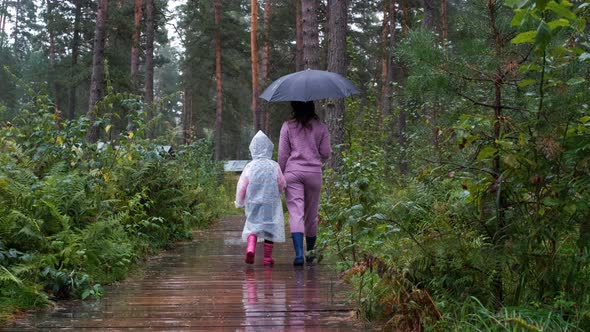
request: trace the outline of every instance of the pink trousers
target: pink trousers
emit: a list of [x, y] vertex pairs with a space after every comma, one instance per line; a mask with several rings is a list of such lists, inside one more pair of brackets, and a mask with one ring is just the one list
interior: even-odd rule
[[318, 212], [320, 196], [322, 185], [322, 173], [308, 172], [300, 172], [296, 171], [286, 173], [285, 176], [287, 184], [286, 191], [286, 201], [289, 214], [290, 233], [303, 233], [308, 237], [313, 237], [317, 235], [318, 225]]

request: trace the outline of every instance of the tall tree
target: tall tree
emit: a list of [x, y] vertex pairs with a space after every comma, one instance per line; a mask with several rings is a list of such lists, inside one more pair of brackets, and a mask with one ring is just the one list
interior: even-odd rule
[[[6, 30], [6, 20], [8, 16], [8, 0], [3, 0], [0, 4], [0, 34], [4, 34]], [[2, 35], [2, 40], [0, 40], [0, 46], [2, 46], [3, 42], [3, 37]]]
[[441, 23], [442, 37], [445, 49], [447, 48], [448, 32], [448, 28], [447, 7], [447, 0], [441, 0]]
[[387, 78], [388, 68], [388, 44], [389, 40], [388, 37], [390, 28], [389, 19], [389, 12], [388, 7], [389, 0], [383, 0], [382, 3], [383, 11], [383, 15], [381, 33], [381, 72], [380, 85], [381, 85], [379, 102], [377, 107], [378, 113], [377, 119], [379, 128], [382, 128], [383, 122], [383, 117], [386, 116], [388, 112], [385, 108], [389, 106], [387, 104], [386, 91], [388, 84]]
[[15, 13], [13, 27], [13, 38], [14, 40], [13, 45], [15, 50], [15, 54], [19, 53], [18, 52], [19, 46], [19, 42], [20, 24], [19, 26], [21, 15], [21, 7], [22, 9], [21, 3], [22, 5], [21, 0], [16, 0], [15, 5]]
[[99, 125], [96, 121], [98, 110], [96, 105], [102, 93], [102, 89], [104, 77], [104, 64], [106, 40], [106, 32], [108, 17], [108, 0], [98, 0], [98, 5], [96, 19], [96, 23], [94, 41], [92, 70], [89, 101], [89, 106], [87, 114], [90, 124], [87, 133], [86, 138], [88, 142], [93, 143], [97, 142], [99, 135]]
[[436, 31], [438, 26], [437, 22], [439, 18], [438, 12], [438, 8], [436, 5], [437, 0], [423, 0], [423, 5], [424, 13], [422, 23], [422, 27], [428, 30]]
[[[81, 25], [82, 7], [82, 0], [75, 0], [74, 18], [73, 35], [71, 46], [71, 63], [72, 77], [77, 68], [80, 46]], [[71, 82], [70, 84], [68, 100], [68, 119], [74, 119], [76, 111], [77, 103], [77, 82]]]
[[214, 5], [215, 35], [215, 65], [216, 71], [215, 75], [216, 79], [216, 110], [215, 133], [215, 160], [221, 160], [222, 138], [222, 126], [223, 128], [222, 117], [222, 86], [223, 88], [222, 79], [221, 54], [221, 23], [220, 0], [215, 0]]
[[[328, 4], [330, 13], [329, 18], [329, 42], [328, 65], [328, 71], [334, 72], [345, 76], [347, 69], [346, 37], [347, 33], [347, 0], [330, 0]], [[329, 128], [332, 143], [335, 145], [340, 145], [344, 143], [344, 130], [343, 121], [345, 109], [344, 99], [336, 99], [329, 103], [326, 116], [326, 121]], [[341, 162], [339, 154], [334, 154], [330, 161], [331, 167], [337, 169]]]
[[144, 86], [145, 92], [144, 99], [147, 109], [147, 134], [148, 138], [154, 138], [155, 136], [154, 124], [151, 123], [155, 115], [155, 106], [153, 105], [154, 99], [154, 49], [155, 27], [155, 9], [154, 0], [146, 0], [146, 44], [145, 67], [145, 81]]
[[131, 53], [131, 68], [130, 72], [131, 84], [136, 93], [139, 90], [140, 85], [138, 76], [139, 68], [140, 41], [141, 33], [142, 22], [143, 12], [143, 0], [134, 0], [134, 27], [132, 40]]
[[[266, 87], [270, 83], [269, 78], [269, 68], [270, 48], [271, 50], [270, 41], [270, 20], [272, 9], [272, 5], [271, 0], [265, 0], [264, 13], [264, 33], [263, 42], [262, 65], [262, 78], [263, 86]], [[268, 134], [270, 131], [270, 118], [268, 112], [268, 103], [264, 103], [266, 104], [262, 104], [262, 122], [264, 127], [264, 131]]]
[[295, 0], [295, 10], [296, 14], [295, 18], [296, 34], [296, 48], [295, 57], [296, 71], [304, 70], [305, 67], [303, 57], [304, 59], [303, 35], [303, 25], [302, 4], [302, 0]]
[[57, 63], [56, 36], [56, 21], [55, 19], [58, 14], [56, 13], [58, 1], [54, 0], [47, 0], [47, 13], [46, 22], [49, 38], [49, 73], [50, 71], [49, 79], [54, 98], [55, 113], [58, 124], [61, 122], [60, 98], [61, 90], [57, 77], [57, 72], [56, 67]]
[[302, 16], [303, 22], [302, 26], [303, 36], [303, 61], [305, 69], [319, 69], [319, 52], [318, 13], [318, 1], [314, 0], [302, 0]]
[[251, 54], [252, 83], [252, 103], [253, 127], [256, 132], [262, 128], [261, 117], [261, 112], [258, 106], [257, 100], [259, 92], [258, 55], [257, 39], [258, 15], [258, 0], [251, 0], [251, 28], [250, 32]]
[[[407, 148], [408, 144], [407, 139], [407, 112], [405, 107], [400, 107], [397, 122], [398, 135], [400, 150], [399, 167], [399, 171], [401, 175], [407, 175], [408, 171]], [[402, 14], [401, 12], [402, 19], [401, 30], [402, 38], [407, 37], [408, 30], [408, 26], [409, 8], [408, 0], [402, 0]], [[405, 78], [406, 74], [403, 64], [399, 66], [400, 70]]]

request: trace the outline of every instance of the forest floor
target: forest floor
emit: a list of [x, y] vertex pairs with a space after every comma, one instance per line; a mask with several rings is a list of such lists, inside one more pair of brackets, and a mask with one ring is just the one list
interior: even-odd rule
[[27, 314], [0, 331], [128, 331], [132, 330], [165, 331], [227, 330], [242, 331], [267, 330], [337, 330], [362, 330], [362, 326], [355, 318], [356, 309], [348, 300], [349, 289], [340, 281], [333, 261], [325, 260], [318, 264], [296, 267], [292, 266], [293, 252], [290, 238], [284, 243], [275, 244], [274, 256], [275, 266], [262, 266], [262, 243], [258, 243], [255, 265], [244, 264], [245, 243], [240, 240], [243, 217], [234, 216], [225, 218], [208, 230], [196, 232], [193, 241], [180, 244], [148, 260], [139, 273], [123, 282], [105, 288], [105, 296], [100, 300], [59, 302], [56, 308]]

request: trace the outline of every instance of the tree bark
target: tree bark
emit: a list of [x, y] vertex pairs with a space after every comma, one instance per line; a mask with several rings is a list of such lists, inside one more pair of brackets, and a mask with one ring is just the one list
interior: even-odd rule
[[[81, 26], [82, 4], [82, 0], [75, 0], [75, 6], [73, 38], [72, 41], [71, 48], [72, 78], [76, 72], [78, 62], [80, 42]], [[69, 89], [68, 112], [68, 119], [74, 119], [76, 111], [77, 105], [77, 82], [72, 82]]]
[[318, 0], [302, 0], [302, 14], [303, 22], [302, 26], [303, 36], [303, 57], [304, 69], [319, 69], [319, 46], [318, 23], [318, 19], [317, 15], [318, 9]]
[[99, 136], [99, 126], [96, 122], [96, 119], [98, 111], [96, 105], [102, 93], [102, 88], [104, 77], [104, 63], [106, 39], [106, 28], [108, 17], [108, 0], [98, 0], [98, 5], [94, 40], [92, 72], [91, 79], [89, 101], [89, 106], [87, 114], [90, 124], [87, 133], [86, 138], [89, 143], [96, 143]]
[[[272, 5], [271, 0], [265, 0], [264, 15], [264, 42], [262, 60], [262, 78], [263, 86], [267, 87], [270, 82], [269, 75], [270, 46], [270, 18], [272, 10]], [[266, 133], [270, 133], [270, 115], [268, 111], [269, 107], [268, 103], [262, 103], [262, 116], [263, 120], [262, 122]]]
[[390, 28], [389, 23], [389, 5], [388, 7], [389, 0], [382, 0], [383, 10], [383, 16], [381, 32], [381, 64], [380, 85], [381, 89], [379, 96], [379, 101], [377, 109], [378, 113], [377, 118], [379, 130], [383, 128], [383, 117], [387, 115], [389, 109], [386, 110], [387, 105], [386, 92], [388, 83], [387, 79], [388, 67], [388, 45], [389, 39], [388, 37]]
[[[8, 4], [8, 0], [3, 0], [1, 5], [0, 6], [0, 33], [4, 34], [6, 29], [6, 23]], [[4, 46], [3, 45], [3, 38], [0, 42], [0, 47]]]
[[295, 57], [296, 67], [296, 71], [300, 71], [305, 68], [303, 58], [303, 27], [302, 4], [301, 0], [295, 0], [296, 10], [296, 53]]
[[141, 26], [143, 14], [143, 0], [134, 0], [134, 29], [132, 38], [131, 57], [131, 62], [130, 77], [133, 89], [137, 93], [140, 88], [140, 83], [138, 78], [139, 68], [140, 41], [141, 33]]
[[[334, 72], [346, 76], [347, 62], [346, 46], [347, 24], [347, 0], [329, 0], [329, 7], [330, 12], [329, 21], [329, 41], [328, 66], [328, 71]], [[326, 116], [326, 120], [330, 133], [332, 145], [340, 145], [344, 144], [344, 126], [343, 124], [345, 109], [344, 99], [337, 99], [329, 102]], [[339, 169], [341, 164], [341, 154], [335, 153], [330, 160], [329, 166], [334, 169]]]
[[408, 28], [409, 7], [408, 1], [409, 0], [403, 0], [402, 7], [402, 22], [401, 26], [402, 30], [402, 36], [407, 36]]
[[146, 0], [146, 45], [145, 68], [145, 81], [144, 86], [145, 90], [144, 101], [147, 108], [147, 119], [146, 123], [147, 137], [151, 139], [155, 138], [155, 128], [152, 122], [154, 118], [155, 108], [153, 104], [154, 100], [154, 55], [155, 15], [154, 0]]
[[220, 0], [215, 0], [214, 5], [215, 33], [215, 52], [216, 74], [216, 111], [215, 134], [215, 160], [221, 160], [222, 136], [222, 79], [221, 56], [221, 25], [220, 4]]
[[442, 30], [442, 35], [444, 48], [447, 49], [448, 47], [447, 43], [448, 37], [448, 31], [447, 10], [447, 0], [441, 0], [441, 10]]
[[395, 6], [396, 4], [395, 0], [389, 0], [388, 14], [389, 22], [389, 37], [387, 54], [388, 59], [387, 80], [386, 88], [385, 92], [386, 104], [384, 108], [384, 114], [387, 115], [391, 112], [393, 86], [394, 74], [394, 63], [395, 57], [394, 57], [396, 38], [396, 15]]
[[259, 60], [258, 55], [257, 36], [258, 18], [258, 0], [251, 0], [251, 32], [250, 36], [251, 46], [251, 54], [252, 86], [252, 99], [251, 103], [253, 120], [253, 126], [255, 133], [262, 128], [261, 116], [257, 101], [259, 90], [258, 64]]
[[[494, 235], [493, 241], [499, 251], [504, 249], [506, 234], [506, 224], [505, 211], [507, 206], [502, 184], [502, 171], [501, 156], [498, 151], [492, 162], [493, 176], [495, 181], [494, 185], [496, 192], [494, 196], [494, 201], [496, 205], [496, 222], [498, 230]], [[500, 142], [502, 134], [502, 129], [501, 125], [503, 116], [502, 90], [503, 80], [503, 74], [502, 65], [498, 62], [494, 84], [494, 127], [493, 132], [494, 142]], [[494, 42], [494, 52], [497, 57], [501, 57], [503, 52], [503, 39], [497, 24], [497, 9], [498, 3], [494, 0], [488, 0], [488, 8], [491, 24], [491, 32]], [[497, 267], [493, 281], [494, 287], [494, 291], [498, 306], [503, 305], [504, 295], [503, 290], [502, 263], [499, 261], [496, 262]], [[494, 147], [500, 152], [500, 147], [498, 143], [494, 143]]]
[[47, 19], [46, 21], [49, 38], [49, 52], [50, 80], [50, 85], [54, 95], [54, 109], [56, 118], [56, 122], [59, 128], [61, 126], [62, 118], [60, 107], [61, 102], [60, 93], [60, 87], [56, 77], [56, 72], [57, 54], [55, 42], [55, 32], [55, 21], [54, 17], [57, 6], [57, 2], [54, 0], [48, 0], [47, 5]]
[[193, 141], [195, 135], [193, 125], [192, 97], [192, 92], [190, 88], [185, 84], [183, 91], [183, 122], [182, 120], [183, 127], [183, 140], [184, 144], [191, 144]]
[[14, 22], [13, 31], [14, 45], [13, 45], [15, 53], [18, 57], [19, 51], [19, 47], [18, 38], [20, 31], [19, 23], [20, 19], [21, 0], [16, 0], [15, 5], [15, 14], [14, 18], [15, 18]]
[[435, 5], [436, 0], [423, 0], [424, 16], [422, 22], [422, 28], [433, 31], [437, 32], [437, 24], [436, 24], [438, 16], [438, 11]]
[[[400, 149], [400, 154], [399, 167], [400, 175], [404, 176], [408, 174], [407, 149], [407, 117], [405, 108], [401, 107], [399, 111], [398, 120], [398, 133]], [[403, 0], [402, 5], [402, 18], [401, 31], [403, 37], [407, 36], [408, 30], [408, 25], [409, 7], [408, 0]], [[400, 68], [404, 68], [401, 65]], [[404, 72], [404, 77], [406, 76]]]

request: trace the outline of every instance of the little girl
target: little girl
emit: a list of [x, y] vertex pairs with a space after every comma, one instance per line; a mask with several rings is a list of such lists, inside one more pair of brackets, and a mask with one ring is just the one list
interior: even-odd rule
[[253, 265], [257, 239], [264, 240], [264, 256], [263, 261], [264, 265], [271, 265], [275, 262], [272, 257], [273, 242], [285, 242], [284, 218], [280, 194], [284, 192], [286, 182], [278, 163], [272, 160], [273, 144], [270, 140], [262, 131], [258, 131], [252, 140], [249, 147], [253, 160], [246, 165], [238, 181], [235, 202], [236, 207], [245, 207], [246, 221], [242, 235], [242, 239], [247, 242], [245, 262]]

